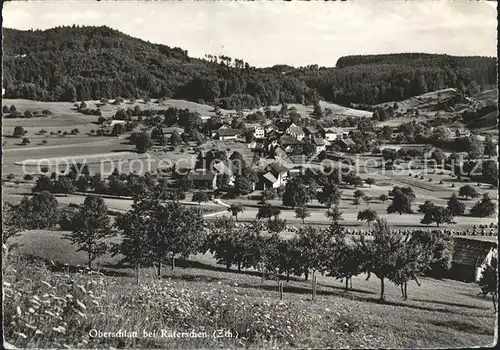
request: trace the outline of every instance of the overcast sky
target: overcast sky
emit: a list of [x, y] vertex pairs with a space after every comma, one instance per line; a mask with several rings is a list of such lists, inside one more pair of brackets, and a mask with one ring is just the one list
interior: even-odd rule
[[269, 66], [277, 64], [334, 66], [340, 56], [358, 54], [404, 52], [420, 52], [496, 56], [496, 2], [454, 1], [423, 1], [415, 2], [390, 0], [379, 3], [365, 1], [349, 2], [209, 2], [62, 2], [5, 2], [3, 12], [4, 27], [20, 29], [45, 29], [63, 25], [106, 25], [133, 36], [156, 43], [179, 47], [188, 50], [190, 56], [202, 57], [207, 53], [241, 58], [255, 66]]

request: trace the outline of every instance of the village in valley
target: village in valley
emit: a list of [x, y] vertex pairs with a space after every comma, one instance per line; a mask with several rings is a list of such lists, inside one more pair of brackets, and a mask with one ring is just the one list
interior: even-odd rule
[[398, 348], [490, 346], [497, 342], [498, 206], [498, 98], [495, 57], [412, 54], [341, 56], [334, 67], [276, 65], [268, 68], [256, 68], [241, 59], [211, 54], [195, 59], [182, 49], [143, 41], [109, 27], [75, 26], [38, 30], [5, 29], [4, 77], [2, 95], [2, 189], [3, 225], [4, 348]]

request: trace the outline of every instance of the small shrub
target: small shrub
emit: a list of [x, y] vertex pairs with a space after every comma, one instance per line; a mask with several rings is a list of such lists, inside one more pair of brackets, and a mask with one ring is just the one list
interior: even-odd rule
[[33, 180], [34, 176], [33, 178], [33, 175], [29, 174], [25, 174], [27, 175], [24, 175], [23, 179], [27, 181], [29, 181]]

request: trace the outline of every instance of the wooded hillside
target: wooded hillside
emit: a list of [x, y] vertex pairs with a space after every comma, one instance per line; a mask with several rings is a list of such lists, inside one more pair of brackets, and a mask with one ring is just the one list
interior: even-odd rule
[[337, 68], [312, 66], [296, 68], [281, 65], [268, 68], [255, 68], [240, 59], [234, 59], [224, 56], [207, 55], [205, 59], [190, 58], [185, 50], [152, 43], [131, 37], [108, 27], [73, 27], [56, 27], [43, 31], [23, 31], [4, 28], [4, 84], [6, 98], [22, 98], [47, 101], [71, 101], [121, 97], [172, 97], [215, 104], [223, 108], [253, 108], [282, 102], [309, 104], [318, 98], [345, 105], [352, 103], [375, 104], [390, 101], [397, 101], [435, 90], [452, 87], [471, 95], [479, 92], [480, 88], [496, 84], [496, 62], [494, 58], [480, 57], [456, 57], [445, 55], [421, 54], [397, 54], [341, 57], [337, 63]]

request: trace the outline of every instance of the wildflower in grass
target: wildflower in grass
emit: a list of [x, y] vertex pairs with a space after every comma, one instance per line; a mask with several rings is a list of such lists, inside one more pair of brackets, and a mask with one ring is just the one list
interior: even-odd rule
[[30, 307], [28, 310], [30, 313], [34, 313], [36, 311], [34, 309]]
[[62, 334], [65, 334], [66, 333], [66, 329], [64, 327], [60, 326], [56, 327], [53, 327], [52, 330]]
[[76, 304], [81, 308], [84, 310], [85, 310], [87, 309], [85, 305], [79, 300], [76, 300]]
[[87, 293], [86, 288], [85, 290], [84, 286], [80, 285], [76, 285], [76, 287], [82, 291], [83, 293]]
[[86, 315], [80, 311], [79, 310], [75, 310], [75, 311], [79, 316], [83, 318], [87, 316]]

